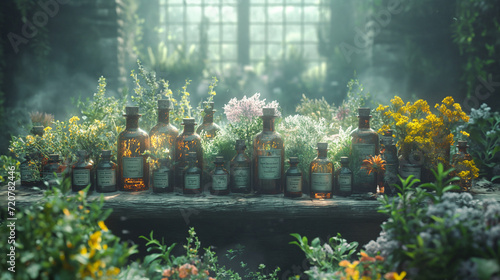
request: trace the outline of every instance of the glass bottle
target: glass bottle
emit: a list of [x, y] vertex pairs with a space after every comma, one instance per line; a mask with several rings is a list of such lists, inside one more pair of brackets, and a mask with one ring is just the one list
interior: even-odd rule
[[285, 174], [286, 181], [285, 182], [285, 190], [284, 197], [302, 197], [302, 189], [303, 183], [302, 172], [298, 167], [299, 161], [298, 157], [290, 157], [289, 160], [290, 167]]
[[317, 143], [318, 156], [310, 163], [310, 187], [311, 185], [310, 194], [311, 198], [319, 198], [328, 199], [332, 197], [333, 177], [334, 168], [333, 167], [333, 163], [327, 159], [327, 153], [328, 143]]
[[157, 154], [168, 149], [170, 159], [174, 158], [174, 142], [178, 135], [178, 129], [170, 123], [169, 116], [170, 112], [173, 108], [173, 105], [170, 99], [159, 99], [158, 102], [158, 122], [151, 130], [149, 134], [150, 138], [151, 149], [153, 153]]
[[153, 174], [152, 178], [153, 182], [152, 184], [153, 188], [153, 192], [157, 193], [172, 192], [173, 190], [173, 170], [169, 166], [169, 160], [164, 158], [159, 159], [159, 167], [153, 170]]
[[[465, 160], [470, 161], [472, 160], [472, 156], [467, 152], [468, 144], [467, 146], [467, 141], [458, 141], [456, 147], [458, 148], [458, 152], [452, 156], [452, 160], [453, 166], [455, 170], [453, 175], [458, 177], [458, 173], [462, 171], [469, 171], [469, 174], [472, 172], [468, 166], [463, 163]], [[468, 178], [460, 178], [460, 183], [458, 181], [461, 191], [469, 192], [472, 184], [471, 176], [469, 175]]]
[[216, 124], [213, 122], [214, 114], [216, 111], [214, 108], [214, 102], [203, 102], [204, 106], [203, 110], [204, 112], [203, 123], [197, 128], [196, 133], [208, 139], [211, 139], [215, 137], [218, 131], [220, 131], [220, 127]]
[[183, 194], [197, 194], [202, 193], [201, 180], [202, 174], [202, 170], [198, 167], [197, 162], [197, 152], [190, 152], [186, 155], [187, 165], [183, 173]]
[[280, 134], [275, 131], [274, 122], [276, 117], [275, 112], [275, 108], [263, 108], [263, 114], [262, 118], [263, 122], [263, 131], [256, 135], [253, 142], [254, 150], [253, 154], [254, 174], [254, 185], [256, 193], [267, 194], [278, 194], [283, 192], [284, 162], [284, 143]]
[[352, 170], [355, 175], [354, 178], [353, 193], [366, 193], [368, 192], [377, 193], [377, 185], [375, 173], [373, 172], [369, 175], [366, 169], [361, 169], [364, 160], [368, 158], [371, 154], [373, 156], [379, 154], [379, 136], [374, 130], [370, 128], [370, 121], [371, 117], [369, 108], [359, 108], [358, 111], [359, 124], [357, 129], [353, 131], [351, 135], [352, 139], [352, 152], [353, 160], [356, 161], [354, 165], [359, 166], [356, 170]]
[[126, 129], [119, 134], [117, 143], [118, 147], [117, 159], [119, 164], [118, 175], [118, 181], [117, 186], [120, 191], [136, 191], [147, 190], [149, 187], [149, 165], [146, 160], [144, 152], [150, 148], [150, 142], [149, 135], [143, 130], [139, 128], [138, 121], [141, 116], [139, 113], [139, 107], [126, 107]]
[[231, 161], [230, 164], [230, 180], [231, 192], [236, 193], [251, 193], [251, 161], [249, 157], [245, 153], [246, 145], [244, 140], [236, 140], [235, 148], [237, 153]]
[[380, 150], [382, 157], [386, 162], [385, 168], [385, 172], [383, 173], [383, 177], [384, 192], [389, 194], [394, 192], [395, 190], [392, 185], [400, 183], [398, 176], [399, 161], [397, 153], [397, 148], [394, 142], [393, 134], [393, 130], [387, 130], [381, 138], [380, 143], [381, 143]]
[[108, 192], [113, 192], [117, 190], [116, 183], [116, 173], [117, 165], [111, 161], [111, 150], [103, 150], [101, 153], [101, 160], [98, 164], [96, 170], [97, 180], [96, 187], [96, 191], [101, 193]]
[[229, 194], [229, 175], [228, 171], [224, 168], [224, 158], [221, 156], [216, 156], [214, 163], [215, 165], [215, 169], [212, 174], [212, 184], [210, 189], [210, 193], [214, 195], [225, 195]]
[[191, 152], [195, 152], [196, 156], [196, 161], [197, 167], [201, 170], [203, 170], [203, 152], [201, 142], [201, 137], [194, 131], [194, 127], [196, 124], [194, 118], [184, 118], [182, 124], [184, 128], [183, 132], [176, 138], [175, 143], [175, 166], [174, 170], [175, 174], [175, 183], [178, 187], [183, 185], [183, 171], [187, 165], [187, 154]]
[[60, 158], [58, 154], [50, 154], [48, 158], [48, 162], [47, 163], [44, 167], [42, 173], [42, 179], [43, 183], [49, 186], [53, 186], [57, 185], [57, 179], [63, 179], [65, 170], [66, 170], [66, 166], [61, 164], [61, 162]]
[[24, 158], [26, 159], [21, 163], [19, 167], [20, 167], [21, 185], [29, 187], [38, 185], [35, 178], [38, 176], [37, 173], [36, 163], [32, 160], [33, 155], [31, 154], [27, 154]]
[[341, 157], [340, 163], [341, 165], [340, 169], [336, 171], [337, 185], [337, 191], [338, 195], [343, 196], [350, 196], [352, 193], [353, 174], [349, 167], [349, 158], [347, 157]]
[[77, 153], [77, 163], [73, 164], [71, 169], [72, 173], [71, 179], [72, 185], [72, 191], [77, 192], [85, 188], [90, 185], [89, 191], [92, 191], [94, 187], [93, 178], [94, 177], [93, 166], [91, 162], [89, 162], [87, 152], [84, 150], [78, 150]]

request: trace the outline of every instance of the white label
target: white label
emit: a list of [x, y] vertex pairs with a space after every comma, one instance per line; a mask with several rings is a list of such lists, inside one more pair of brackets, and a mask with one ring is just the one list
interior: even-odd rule
[[30, 182], [34, 180], [34, 176], [35, 170], [34, 166], [28, 165], [24, 165], [20, 167], [21, 179], [21, 181], [28, 182]]
[[[258, 169], [259, 179], [281, 179], [281, 149], [276, 149], [271, 151], [273, 155], [267, 156], [258, 156]], [[267, 153], [268, 151], [264, 151]]]
[[250, 168], [248, 167], [235, 167], [233, 170], [232, 174], [234, 181], [234, 186], [237, 188], [244, 188], [249, 186], [250, 172]]
[[373, 144], [353, 144], [353, 150], [354, 150], [358, 153], [359, 157], [359, 160], [363, 160], [368, 158], [368, 156], [373, 155], [375, 155], [375, 145]]
[[142, 178], [143, 176], [143, 157], [123, 157], [123, 177], [126, 178]]
[[227, 190], [228, 188], [228, 176], [226, 175], [213, 175], [212, 178], [212, 189], [218, 191], [223, 190]]
[[73, 169], [73, 185], [78, 186], [87, 186], [89, 183], [90, 185], [90, 170], [88, 169]]
[[414, 179], [420, 179], [421, 175], [421, 167], [411, 166], [406, 165], [402, 165], [401, 167], [400, 174], [402, 178], [407, 178], [411, 175], [415, 176], [414, 177]]
[[185, 189], [200, 189], [200, 175], [198, 174], [194, 174], [190, 175], [185, 175]]
[[169, 179], [168, 172], [157, 170], [159, 171], [154, 171], [153, 176], [153, 187], [158, 188], [167, 188], [169, 187], [168, 182]]
[[352, 178], [351, 174], [340, 174], [338, 178], [339, 186], [339, 190], [343, 192], [348, 192], [352, 190]]
[[330, 192], [332, 189], [332, 174], [330, 173], [312, 173], [311, 184], [311, 191], [316, 192]]
[[97, 172], [97, 185], [100, 186], [112, 186], [116, 185], [116, 171], [112, 169], [98, 169]]
[[286, 179], [286, 188], [288, 192], [301, 192], [302, 190], [302, 177], [300, 176], [287, 176]]

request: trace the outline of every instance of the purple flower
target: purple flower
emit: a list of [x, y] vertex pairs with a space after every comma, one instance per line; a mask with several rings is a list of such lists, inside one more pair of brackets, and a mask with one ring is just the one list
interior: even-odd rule
[[262, 116], [262, 108], [269, 107], [276, 108], [276, 116], [281, 116], [279, 109], [279, 104], [276, 100], [266, 104], [266, 99], [260, 100], [260, 93], [256, 93], [248, 99], [245, 95], [240, 101], [236, 98], [232, 98], [224, 107], [224, 112], [227, 118], [231, 122], [237, 122], [243, 119], [251, 119], [258, 116]]

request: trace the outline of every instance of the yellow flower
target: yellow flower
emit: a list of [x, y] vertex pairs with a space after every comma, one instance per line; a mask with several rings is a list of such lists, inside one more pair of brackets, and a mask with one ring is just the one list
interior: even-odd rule
[[108, 231], [108, 229], [106, 225], [105, 225], [103, 221], [99, 221], [98, 224], [98, 225], [101, 229], [102, 230], [106, 232]]
[[73, 116], [73, 117], [69, 119], [69, 123], [71, 124], [75, 122], [80, 120], [77, 116]]
[[64, 215], [69, 216], [70, 216], [70, 213], [68, 209], [66, 208], [64, 208], [63, 211]]
[[44, 128], [45, 133], [46, 132], [52, 129], [50, 126], [48, 126]]
[[460, 131], [461, 134], [467, 137], [470, 137], [470, 134], [464, 131]]
[[454, 101], [453, 97], [449, 96], [447, 96], [447, 97], [443, 99], [442, 103], [448, 105], [446, 106], [451, 106], [454, 102]]
[[100, 243], [102, 240], [101, 235], [102, 235], [101, 231], [97, 231], [91, 235], [89, 239], [88, 244], [92, 250], [93, 249], [101, 250], [102, 248], [100, 244]]
[[404, 102], [403, 101], [399, 96], [395, 96], [391, 101], [392, 104], [396, 107], [400, 107], [404, 106]]

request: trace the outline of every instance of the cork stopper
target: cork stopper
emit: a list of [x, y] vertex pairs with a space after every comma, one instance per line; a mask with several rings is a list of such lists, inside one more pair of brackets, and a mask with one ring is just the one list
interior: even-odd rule
[[44, 132], [44, 126], [33, 126], [31, 131], [33, 135], [43, 136]]
[[195, 120], [194, 118], [184, 118], [183, 121], [182, 125], [196, 125]]
[[203, 104], [203, 109], [206, 111], [211, 111], [215, 112], [214, 107], [214, 102], [212, 102], [204, 101]]
[[327, 143], [319, 142], [321, 143], [317, 143], [317, 149], [320, 150], [324, 150], [328, 149], [328, 143]]
[[371, 111], [370, 108], [364, 107], [358, 109], [358, 116], [361, 117], [370, 117], [371, 115], [370, 116]]
[[140, 116], [139, 113], [139, 107], [137, 106], [127, 106], [125, 109], [125, 116]]
[[49, 157], [49, 161], [55, 162], [59, 161], [59, 155], [57, 154], [50, 154]]
[[101, 152], [101, 156], [104, 157], [110, 157], [111, 155], [111, 150], [102, 150]]
[[235, 148], [236, 150], [241, 149], [247, 148], [246, 147], [246, 145], [245, 140], [244, 140], [238, 139], [240, 140], [236, 140]]
[[289, 163], [292, 164], [298, 164], [299, 162], [299, 161], [298, 157], [289, 157]]
[[263, 116], [266, 117], [273, 117], [277, 116], [275, 114], [275, 108], [265, 108], [261, 109], [263, 110]]
[[158, 102], [158, 109], [171, 110], [173, 109], [173, 104], [170, 99], [170, 98], [166, 99], [159, 99]]
[[455, 146], [457, 147], [462, 148], [466, 148], [468, 147], [467, 143], [469, 142], [463, 140], [459, 140], [457, 145]]
[[216, 164], [220, 164], [224, 163], [224, 157], [222, 156], [216, 156], [215, 159], [214, 163]]
[[349, 162], [349, 158], [347, 157], [341, 157], [340, 162], [342, 164], [348, 164]]

